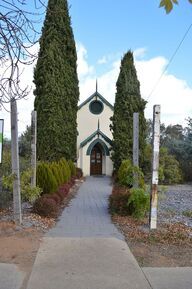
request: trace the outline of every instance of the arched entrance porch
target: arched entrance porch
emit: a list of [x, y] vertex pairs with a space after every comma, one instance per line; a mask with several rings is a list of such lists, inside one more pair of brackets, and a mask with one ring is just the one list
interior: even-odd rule
[[99, 175], [106, 174], [106, 156], [109, 156], [109, 150], [105, 143], [101, 140], [99, 139], [97, 139], [91, 143], [87, 150], [87, 155], [90, 155], [90, 175]]

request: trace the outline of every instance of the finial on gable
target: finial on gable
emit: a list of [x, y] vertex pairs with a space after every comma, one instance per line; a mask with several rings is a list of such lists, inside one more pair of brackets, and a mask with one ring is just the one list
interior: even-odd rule
[[98, 118], [98, 130], [100, 130], [100, 123]]
[[98, 92], [97, 89], [98, 91], [98, 87], [97, 78], [96, 80], [96, 93], [95, 91], [96, 101], [97, 99]]

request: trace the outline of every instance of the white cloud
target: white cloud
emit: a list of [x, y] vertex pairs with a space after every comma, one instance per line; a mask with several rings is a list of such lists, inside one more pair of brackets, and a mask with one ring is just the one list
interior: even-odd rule
[[[162, 76], [168, 62], [166, 58], [162, 56], [159, 56], [146, 60], [139, 59], [146, 54], [146, 48], [141, 48], [134, 51], [135, 60], [135, 64], [137, 71], [138, 78], [140, 82], [141, 93], [142, 97], [148, 101], [145, 112], [146, 118], [152, 118], [153, 110], [153, 105], [157, 104], [161, 104], [161, 121], [165, 123], [166, 125], [179, 123], [184, 125], [186, 124], [185, 119], [192, 114], [192, 88], [187, 84], [185, 80], [178, 79], [176, 76], [172, 75], [167, 72]], [[108, 72], [98, 77], [98, 91], [109, 101], [113, 104], [115, 99], [116, 83], [119, 72], [120, 62], [120, 58], [119, 61], [114, 62]], [[80, 103], [95, 91], [95, 75], [87, 75], [85, 81], [80, 83]]]
[[[34, 61], [34, 63], [30, 65], [26, 65], [20, 64], [20, 71], [22, 71], [21, 75], [20, 76], [20, 83], [21, 87], [26, 88], [24, 87], [28, 86], [30, 92], [26, 98], [17, 101], [18, 121], [18, 131], [20, 135], [24, 130], [25, 130], [27, 125], [30, 125], [31, 119], [31, 111], [33, 110], [34, 98], [33, 91], [34, 87], [33, 80], [33, 74], [35, 63]], [[4, 120], [4, 135], [9, 138], [10, 138], [10, 104], [7, 104], [2, 106], [0, 112], [1, 118], [5, 119]], [[35, 55], [38, 51], [39, 47], [38, 43], [31, 48], [31, 52]], [[1, 67], [0, 74], [0, 76], [3, 70], [3, 67]]]
[[110, 70], [106, 73], [102, 75], [98, 78], [98, 90], [109, 102], [113, 104], [115, 100], [116, 84], [117, 79], [118, 77], [120, 65], [120, 60], [113, 63], [112, 66], [111, 70]]
[[143, 47], [144, 48], [139, 48], [135, 50], [134, 50], [133, 54], [134, 52], [134, 57], [138, 59], [138, 58], [142, 58], [146, 55], [147, 51], [147, 48]]
[[102, 56], [99, 60], [98, 58], [97, 64], [101, 65], [106, 64], [110, 64], [117, 60], [118, 59], [120, 59], [121, 55], [121, 53], [109, 53], [109, 54]]
[[185, 119], [191, 115], [192, 109], [192, 88], [187, 85], [186, 81], [177, 78], [177, 77], [166, 72], [163, 74], [167, 64], [167, 60], [163, 57], [157, 57], [147, 61], [136, 60], [135, 64], [140, 82], [141, 86], [141, 91], [142, 97], [148, 101], [145, 112], [147, 117], [152, 118], [153, 105], [157, 104], [161, 104], [161, 121], [167, 124], [174, 124], [179, 123], [184, 125], [186, 124]]
[[[161, 104], [161, 121], [167, 124], [175, 124], [177, 123], [184, 124], [187, 117], [191, 116], [192, 112], [192, 88], [187, 84], [185, 80], [178, 79], [177, 77], [166, 72], [159, 82], [157, 86], [155, 86], [167, 64], [167, 60], [162, 56], [155, 57], [148, 60], [142, 60], [140, 58], [145, 49], [137, 49], [135, 56], [135, 65], [137, 70], [138, 78], [140, 81], [142, 97], [148, 101], [145, 113], [147, 118], [152, 118], [153, 109], [153, 105], [157, 104]], [[118, 77], [120, 65], [120, 56], [118, 61], [110, 61], [111, 67], [107, 72], [97, 77], [93, 66], [89, 65], [88, 54], [85, 48], [82, 44], [78, 44], [78, 69], [80, 92], [80, 103], [95, 92], [96, 82], [96, 77], [98, 81], [98, 90], [107, 100], [113, 104], [115, 99], [116, 83]], [[25, 85], [29, 85], [32, 89], [26, 100], [18, 100], [18, 119], [19, 133], [24, 132], [26, 125], [30, 125], [31, 117], [31, 112], [33, 109], [34, 98], [33, 94], [33, 73], [34, 65], [24, 67], [26, 68], [21, 77], [21, 82]], [[10, 138], [10, 114], [3, 109], [0, 112], [0, 118], [5, 118], [5, 135]], [[6, 105], [7, 109], [9, 110], [9, 105]], [[150, 96], [150, 94], [153, 89], [153, 92]]]
[[120, 61], [115, 61], [112, 65], [110, 70], [106, 73], [98, 77], [95, 76], [97, 75], [87, 75], [87, 76], [84, 80], [80, 82], [80, 103], [82, 102], [88, 97], [95, 92], [96, 88], [96, 80], [97, 78], [98, 88], [98, 92], [104, 96], [109, 102], [113, 104], [115, 99], [116, 82], [119, 72]]
[[77, 54], [78, 58], [77, 65], [77, 70], [79, 77], [80, 80], [90, 74], [94, 73], [94, 67], [89, 65], [87, 61], [87, 51], [85, 47], [80, 43], [78, 43], [77, 46]]

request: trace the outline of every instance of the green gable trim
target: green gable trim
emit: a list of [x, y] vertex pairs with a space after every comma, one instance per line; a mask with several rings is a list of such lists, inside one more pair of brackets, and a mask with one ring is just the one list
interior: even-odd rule
[[103, 102], [102, 102], [99, 100], [94, 100], [90, 102], [89, 107], [90, 112], [96, 115], [99, 115], [101, 112], [102, 114], [102, 112], [104, 108]]
[[103, 148], [104, 155], [108, 156], [110, 155], [109, 148], [107, 146], [101, 139], [98, 138], [92, 142], [89, 146], [87, 150], [86, 155], [90, 155], [93, 148], [97, 143], [101, 144], [101, 145]]
[[97, 137], [101, 136], [103, 137], [105, 141], [111, 145], [112, 145], [112, 141], [103, 133], [99, 130], [101, 129], [97, 129], [97, 130], [82, 142], [80, 143], [80, 147], [83, 147], [88, 143], [97, 135], [99, 136]]
[[82, 103], [78, 106], [78, 109], [80, 109], [95, 97], [97, 97], [99, 99], [109, 107], [113, 110], [114, 110], [114, 108], [102, 95], [97, 92], [96, 92], [93, 94]]

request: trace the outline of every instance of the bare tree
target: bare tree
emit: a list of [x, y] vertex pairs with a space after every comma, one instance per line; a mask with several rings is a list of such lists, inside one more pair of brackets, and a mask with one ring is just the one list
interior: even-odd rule
[[38, 28], [41, 21], [41, 17], [44, 13], [45, 7], [43, 0], [36, 0], [32, 1], [28, 0], [1, 0], [0, 3], [0, 68], [1, 72], [0, 79], [0, 102], [1, 104], [9, 102], [13, 98], [16, 100], [25, 97], [29, 91], [29, 87], [21, 85], [20, 76], [22, 72], [21, 67], [32, 64], [36, 57], [32, 52], [33, 45], [38, 41], [39, 33]]
[[22, 73], [22, 67], [32, 64], [36, 57], [32, 52], [32, 48], [37, 41], [39, 36], [38, 29], [41, 19], [40, 19], [43, 14], [45, 6], [43, 0], [36, 0], [32, 1], [28, 0], [1, 0], [0, 5], [0, 105], [2, 106], [6, 103], [10, 103], [11, 119], [11, 137], [12, 173], [14, 177], [13, 184], [13, 200], [14, 218], [15, 222], [20, 223], [22, 222], [21, 208], [20, 185], [19, 155], [18, 152], [18, 137], [17, 114], [17, 100], [25, 97], [29, 91], [29, 87], [21, 85], [20, 77]]

